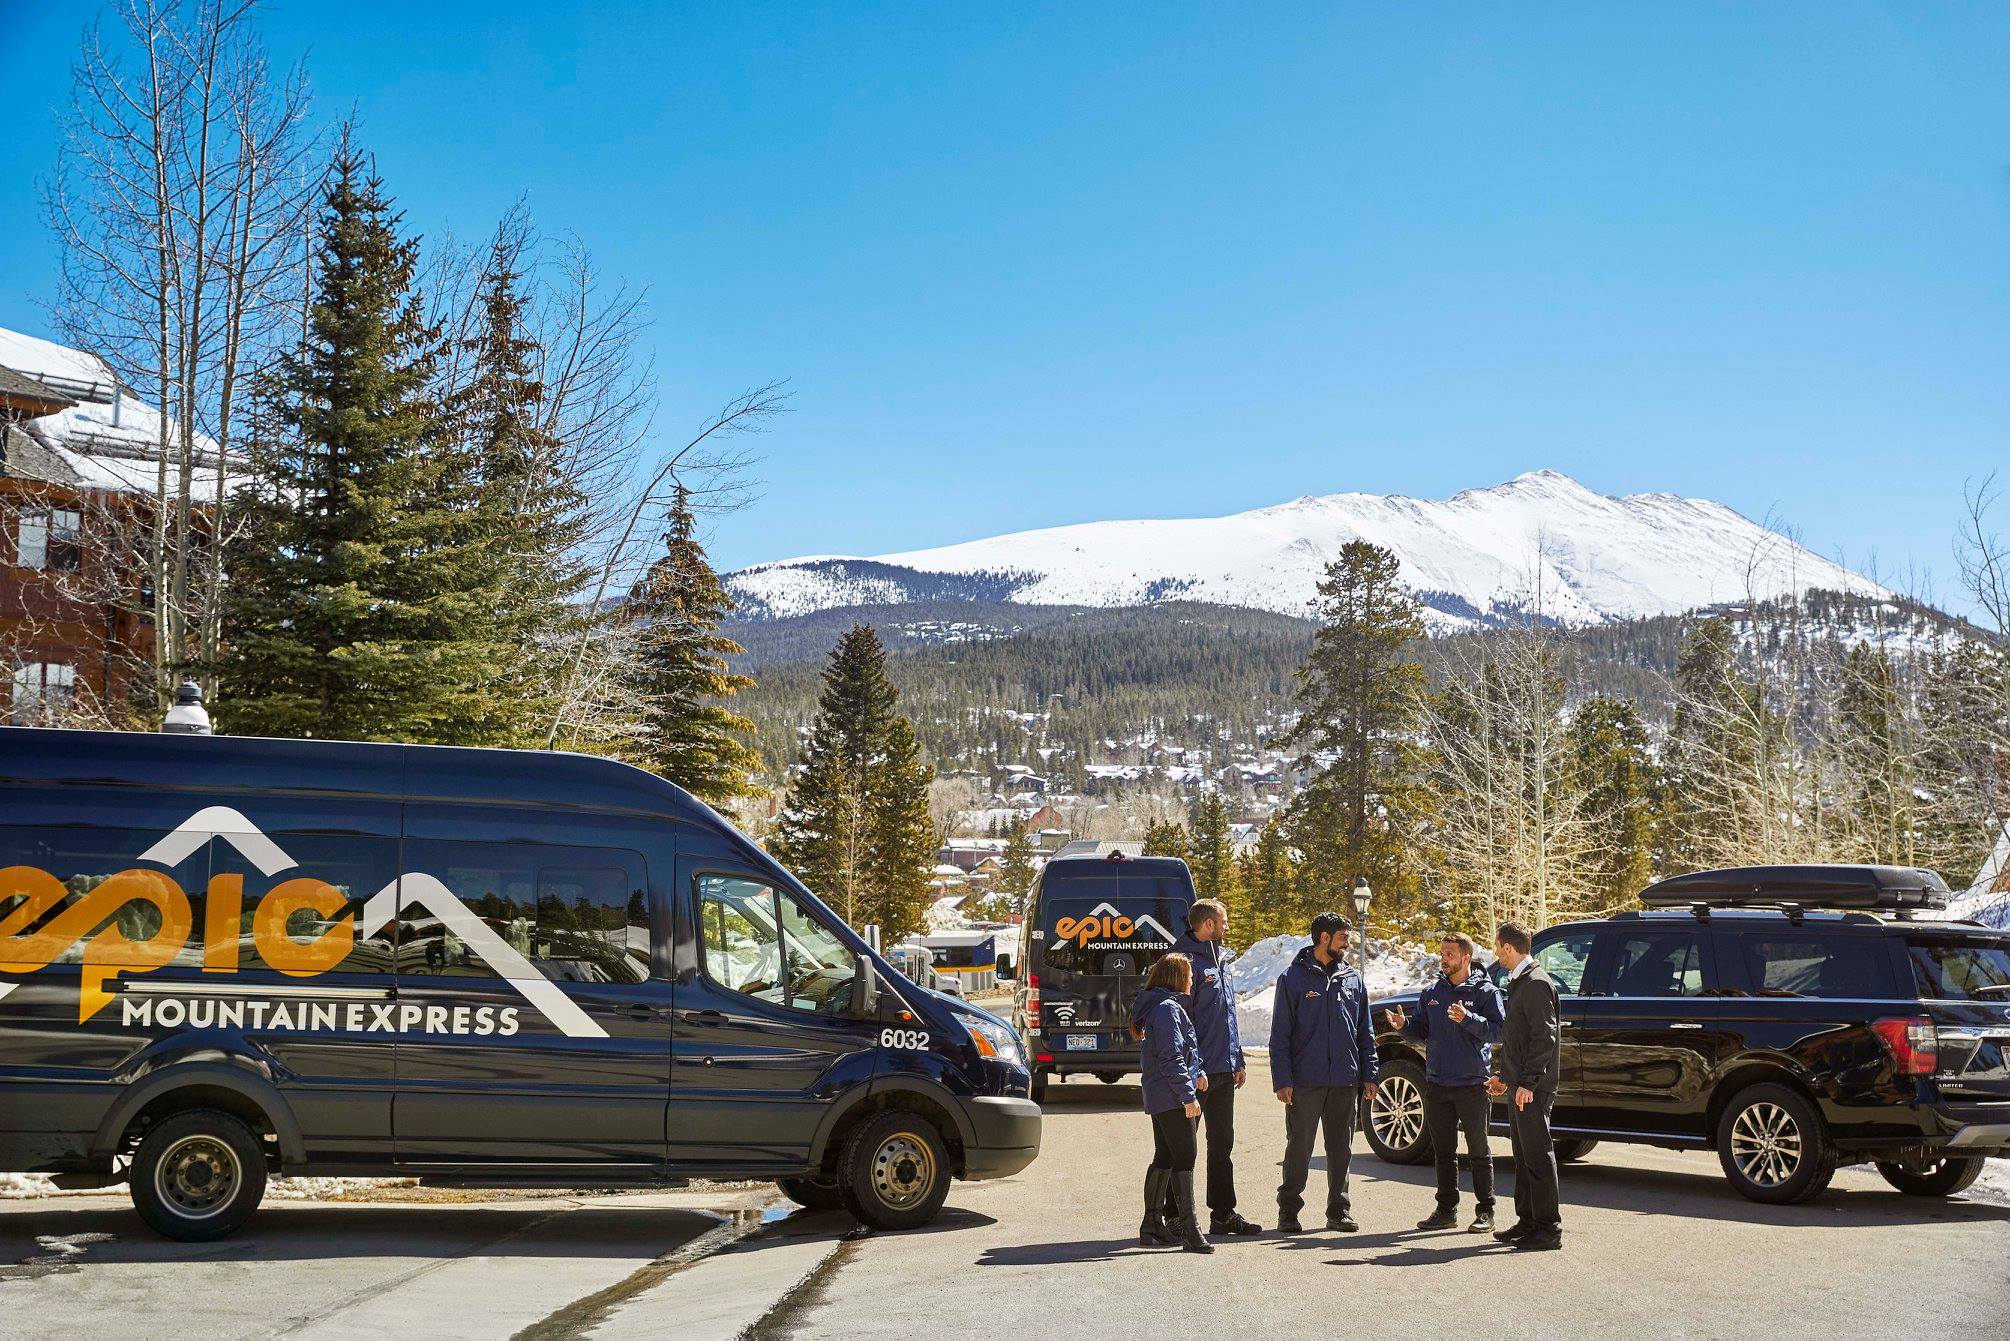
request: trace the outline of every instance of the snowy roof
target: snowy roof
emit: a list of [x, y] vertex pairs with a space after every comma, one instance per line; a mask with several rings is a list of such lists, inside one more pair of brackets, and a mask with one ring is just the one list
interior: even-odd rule
[[[121, 384], [112, 369], [97, 356], [0, 326], [0, 367], [32, 379], [74, 403], [58, 412], [27, 421], [19, 427], [45, 450], [40, 466], [16, 470], [13, 438], [9, 438], [7, 473], [85, 489], [151, 493], [157, 488], [163, 426], [161, 413]], [[192, 490], [197, 502], [214, 498], [214, 462], [218, 448], [215, 440], [199, 433], [196, 444], [199, 465]]]

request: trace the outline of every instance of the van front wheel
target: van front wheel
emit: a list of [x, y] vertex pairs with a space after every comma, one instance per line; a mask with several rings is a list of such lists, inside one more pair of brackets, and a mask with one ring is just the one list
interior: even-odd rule
[[891, 1110], [867, 1121], [853, 1133], [841, 1162], [839, 1184], [846, 1209], [862, 1223], [884, 1230], [910, 1230], [926, 1224], [934, 1218], [946, 1197], [950, 1175], [946, 1148], [932, 1124], [917, 1114]]
[[130, 1172], [130, 1192], [138, 1213], [157, 1233], [181, 1241], [206, 1241], [225, 1237], [238, 1229], [260, 1204], [266, 1185], [265, 1155], [255, 1134], [235, 1116], [215, 1110], [192, 1110], [162, 1120], [140, 1141]]

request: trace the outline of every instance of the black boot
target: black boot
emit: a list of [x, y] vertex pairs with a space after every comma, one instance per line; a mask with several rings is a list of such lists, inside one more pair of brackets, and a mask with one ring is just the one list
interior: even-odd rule
[[1189, 1170], [1173, 1172], [1172, 1178], [1179, 1211], [1176, 1223], [1173, 1228], [1184, 1251], [1198, 1253], [1213, 1253], [1214, 1248], [1200, 1232], [1195, 1211], [1193, 1172]]
[[1163, 1211], [1169, 1188], [1170, 1171], [1154, 1165], [1147, 1168], [1144, 1188], [1145, 1212], [1139, 1228], [1139, 1241], [1141, 1246], [1173, 1246], [1180, 1241], [1167, 1225]]

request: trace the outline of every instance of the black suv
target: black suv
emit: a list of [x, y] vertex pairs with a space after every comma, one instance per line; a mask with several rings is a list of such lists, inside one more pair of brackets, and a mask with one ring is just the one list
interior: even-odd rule
[[[1640, 895], [1648, 910], [1550, 927], [1535, 936], [1534, 955], [1558, 985], [1562, 1007], [1562, 1072], [1553, 1118], [1560, 1158], [1579, 1159], [1602, 1139], [1683, 1149], [1714, 1147], [1733, 1187], [1752, 1200], [1791, 1204], [1818, 1195], [1840, 1165], [1870, 1161], [1895, 1188], [1919, 1196], [1948, 1196], [1973, 1184], [1987, 1156], [2010, 1156], [2010, 934], [1969, 922], [1916, 920], [1918, 912], [1946, 907], [1947, 888], [1931, 870], [1869, 866], [1793, 866], [1710, 870], [1660, 881]], [[1364, 1123], [1372, 1148], [1387, 1161], [1416, 1164], [1431, 1154], [1422, 1126], [1422, 1045], [1387, 1027], [1387, 1012], [1377, 1015], [1383, 1081]], [[1414, 1003], [1415, 993], [1376, 1000], [1375, 1009]], [[1495, 1127], [1505, 1130], [1505, 1107], [1496, 1107]]]

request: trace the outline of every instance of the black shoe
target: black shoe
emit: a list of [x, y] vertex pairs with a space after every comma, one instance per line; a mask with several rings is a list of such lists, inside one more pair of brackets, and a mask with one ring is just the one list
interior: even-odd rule
[[1512, 1244], [1517, 1242], [1531, 1233], [1533, 1227], [1523, 1222], [1518, 1222], [1508, 1228], [1495, 1232], [1494, 1237], [1498, 1242]]
[[1513, 1241], [1512, 1245], [1515, 1249], [1532, 1251], [1559, 1250], [1563, 1245], [1560, 1229], [1534, 1231]]
[[1494, 1230], [1494, 1220], [1492, 1211], [1482, 1210], [1477, 1212], [1473, 1221], [1468, 1227], [1468, 1233], [1487, 1233]]
[[1172, 1227], [1177, 1235], [1182, 1251], [1206, 1254], [1212, 1253], [1216, 1250], [1199, 1231], [1194, 1206], [1193, 1175], [1190, 1170], [1172, 1172], [1173, 1185], [1179, 1209], [1178, 1221]]
[[1346, 1233], [1353, 1233], [1358, 1231], [1359, 1225], [1351, 1215], [1343, 1215], [1335, 1217], [1329, 1217], [1326, 1223], [1326, 1228], [1331, 1231]]
[[1295, 1215], [1280, 1213], [1276, 1231], [1282, 1235], [1297, 1235], [1303, 1233], [1303, 1226]]
[[1417, 1223], [1417, 1228], [1422, 1231], [1431, 1231], [1452, 1229], [1458, 1226], [1457, 1210], [1441, 1208], [1436, 1210], [1428, 1217]]
[[1262, 1233], [1261, 1226], [1244, 1218], [1239, 1213], [1231, 1212], [1224, 1216], [1211, 1216], [1208, 1234], [1215, 1236], [1253, 1236]]

